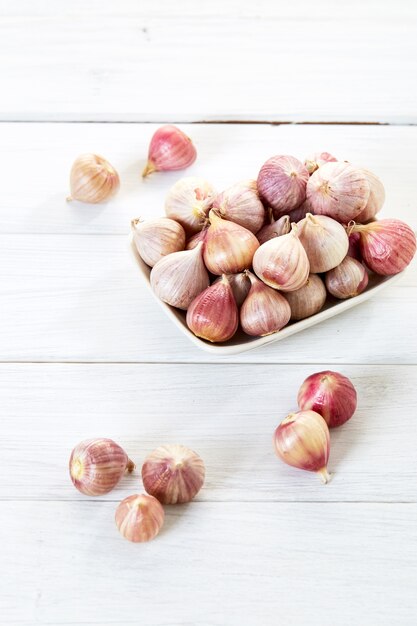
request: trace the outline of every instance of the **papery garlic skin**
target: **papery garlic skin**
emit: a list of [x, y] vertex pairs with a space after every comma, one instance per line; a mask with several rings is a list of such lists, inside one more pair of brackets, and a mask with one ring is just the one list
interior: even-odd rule
[[357, 406], [357, 393], [351, 381], [345, 376], [337, 372], [327, 370], [315, 373], [306, 378], [299, 390], [297, 399], [298, 405], [301, 410], [309, 410], [314, 411], [322, 416], [330, 428], [337, 427], [343, 424], [353, 416]]
[[160, 502], [151, 495], [143, 494], [135, 494], [126, 498], [118, 505], [115, 515], [115, 521], [119, 531], [124, 538], [134, 543], [146, 542], [156, 537], [160, 530], [164, 522], [164, 511]]
[[104, 202], [118, 191], [120, 184], [119, 175], [112, 165], [105, 159], [99, 155], [87, 153], [80, 156], [76, 159], [72, 167], [70, 175], [70, 184], [71, 196], [67, 198], [68, 201], [75, 200], [86, 203], [90, 203], [94, 204]]
[[310, 274], [305, 285], [299, 289], [291, 292], [286, 292], [284, 295], [289, 304], [291, 311], [291, 320], [298, 321], [316, 314], [322, 309], [325, 303], [327, 296], [326, 288], [320, 277], [315, 274]]
[[314, 214], [326, 215], [342, 223], [347, 223], [351, 220], [356, 218], [366, 206], [370, 193], [370, 183], [362, 170], [354, 167], [350, 164], [345, 162], [329, 162], [318, 168], [309, 178], [306, 192], [308, 201]]
[[265, 283], [275, 289], [286, 291], [293, 291], [302, 287], [307, 281], [309, 274], [310, 266], [306, 252], [304, 248], [299, 240], [297, 232], [297, 226], [294, 224], [290, 233], [272, 239], [261, 245], [255, 253], [253, 260], [253, 268], [256, 275]]
[[277, 220], [273, 220], [270, 224], [268, 224], [260, 229], [256, 234], [258, 240], [261, 245], [272, 238], [280, 236], [289, 233], [291, 229], [290, 218], [288, 215], [284, 215]]
[[[251, 282], [247, 271], [236, 274], [228, 274], [226, 275], [232, 290], [236, 303], [239, 309], [247, 297], [251, 287]], [[222, 280], [222, 276], [220, 276], [214, 281], [213, 285], [214, 284]]]
[[306, 186], [309, 175], [307, 169], [299, 160], [294, 157], [286, 155], [274, 156], [264, 163], [259, 173], [257, 181], [257, 185], [260, 196], [266, 205], [273, 208], [275, 217], [286, 214], [301, 205], [306, 197]]
[[168, 218], [158, 218], [142, 222], [138, 219], [132, 220], [131, 224], [134, 243], [142, 260], [148, 265], [152, 267], [162, 258], [174, 252], [184, 250], [186, 237], [185, 232], [181, 225], [177, 222]]
[[383, 183], [377, 175], [367, 169], [361, 168], [367, 179], [370, 185], [370, 194], [365, 208], [356, 216], [355, 220], [359, 223], [364, 223], [374, 218], [377, 213], [381, 210], [385, 201], [385, 191]]
[[306, 251], [310, 265], [310, 271], [313, 273], [322, 273], [330, 270], [340, 264], [346, 255], [349, 247], [349, 239], [347, 234], [342, 225], [333, 219], [326, 216], [307, 214], [306, 218], [298, 223], [298, 235], [301, 243]]
[[367, 266], [375, 273], [386, 276], [397, 274], [403, 270], [409, 265], [415, 254], [416, 250], [416, 236], [410, 227], [400, 220], [394, 219], [384, 219], [364, 225], [357, 224], [351, 227], [351, 232], [358, 232], [360, 235], [360, 248], [362, 257]]
[[142, 479], [145, 490], [151, 495], [158, 499], [163, 504], [174, 504], [190, 502], [197, 494], [203, 485], [205, 477], [205, 466], [199, 455], [182, 445], [161, 445], [147, 457], [142, 467]]
[[179, 180], [172, 186], [167, 195], [165, 203], [165, 210], [166, 216], [177, 221], [182, 225], [186, 232], [192, 234], [202, 230], [206, 222], [208, 213], [216, 194], [214, 189], [211, 184], [204, 179], [197, 177], [186, 177]]
[[204, 249], [204, 245], [207, 233], [207, 228], [202, 228], [204, 229], [196, 233], [189, 238], [186, 243], [185, 249], [187, 250], [191, 250], [195, 248], [200, 242], [203, 244], [203, 251]]
[[121, 447], [111, 439], [103, 438], [83, 440], [73, 450], [70, 457], [69, 466], [70, 477], [75, 487], [83, 494], [89, 496], [99, 496], [110, 492], [118, 483], [126, 471], [132, 472], [135, 466]]
[[213, 207], [222, 218], [232, 221], [255, 233], [262, 227], [265, 217], [265, 209], [259, 197], [255, 180], [240, 181], [216, 196], [213, 203]]
[[209, 214], [210, 224], [205, 241], [204, 250], [204, 261], [207, 268], [210, 272], [216, 275], [229, 274], [235, 274], [243, 271], [251, 266], [253, 257], [255, 252], [259, 246], [259, 242], [253, 233], [236, 223], [223, 219], [212, 209]]
[[280, 293], [264, 284], [261, 280], [257, 279], [251, 272], [248, 272], [251, 283], [251, 288], [240, 310], [240, 321], [242, 328], [246, 334], [253, 336], [264, 336], [277, 332], [289, 322], [291, 313], [290, 307], [287, 301]]
[[182, 131], [173, 125], [164, 125], [155, 132], [151, 140], [148, 153], [148, 162], [142, 174], [143, 178], [155, 171], [161, 171], [180, 170], [189, 166], [196, 160], [197, 152], [190, 138]]
[[233, 295], [232, 289], [226, 275], [223, 275], [221, 281], [214, 283], [194, 299], [190, 305], [187, 312], [186, 321], [188, 327], [196, 336], [211, 342], [221, 343], [231, 339], [236, 332], [238, 327], [239, 317], [237, 305]]
[[364, 266], [358, 261], [352, 257], [346, 256], [344, 260], [338, 266], [326, 273], [325, 280], [327, 290], [335, 297], [339, 299], [345, 299], [357, 296], [366, 289], [369, 280], [367, 272]]
[[306, 158], [304, 164], [308, 171], [310, 175], [314, 173], [319, 167], [328, 162], [335, 162], [338, 160], [334, 156], [327, 152], [318, 152], [313, 154]]
[[274, 444], [277, 455], [288, 465], [301, 469], [318, 473], [323, 482], [327, 483], [330, 478], [327, 467], [330, 450], [330, 438], [328, 426], [322, 416], [311, 410], [304, 410], [288, 415], [277, 428], [274, 435]]
[[202, 245], [201, 241], [193, 250], [187, 250], [173, 253], [164, 257], [156, 263], [151, 272], [150, 277], [150, 281], [152, 289], [160, 299], [169, 304], [185, 311], [197, 295], [201, 293], [209, 284], [209, 277], [203, 261], [202, 250]]

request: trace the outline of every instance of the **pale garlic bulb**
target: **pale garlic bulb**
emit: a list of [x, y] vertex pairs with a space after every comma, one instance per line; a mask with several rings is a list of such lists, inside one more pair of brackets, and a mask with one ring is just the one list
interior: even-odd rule
[[183, 226], [187, 233], [192, 234], [201, 230], [203, 227], [216, 193], [213, 187], [206, 180], [196, 177], [186, 177], [177, 181], [169, 191], [166, 198], [165, 207], [166, 216], [177, 221]]
[[87, 153], [80, 156], [76, 159], [72, 167], [70, 175], [70, 185], [71, 195], [67, 198], [68, 202], [74, 199], [86, 203], [98, 203], [103, 202], [112, 196], [119, 188], [120, 183], [118, 173], [108, 161], [99, 155]]
[[181, 225], [175, 221], [168, 218], [158, 218], [142, 222], [138, 219], [132, 220], [131, 225], [134, 242], [140, 256], [146, 264], [152, 267], [162, 258], [167, 255], [184, 249], [186, 237], [185, 232]]
[[146, 542], [153, 539], [159, 533], [164, 521], [164, 511], [162, 506], [158, 500], [151, 495], [143, 494], [135, 494], [126, 498], [118, 505], [115, 515], [115, 522], [122, 536], [126, 539], [135, 543], [142, 542]]
[[326, 288], [321, 278], [315, 274], [310, 274], [305, 285], [299, 289], [291, 292], [286, 292], [284, 295], [289, 304], [291, 311], [291, 320], [298, 321], [316, 314], [322, 309], [325, 303], [327, 296]]
[[252, 263], [253, 255], [259, 246], [259, 242], [253, 233], [237, 223], [223, 219], [212, 209], [209, 214], [210, 223], [204, 243], [204, 261], [207, 268], [210, 272], [217, 275], [228, 274], [236, 274], [250, 267]]
[[370, 185], [370, 193], [368, 201], [364, 209], [356, 216], [355, 220], [359, 223], [364, 223], [374, 218], [377, 213], [381, 210], [385, 201], [385, 191], [384, 186], [379, 177], [369, 170], [362, 168], [362, 171], [365, 175]]
[[335, 162], [338, 160], [334, 156], [327, 152], [317, 152], [308, 156], [305, 160], [304, 164], [308, 171], [310, 175], [314, 173], [319, 167], [328, 162]]
[[299, 239], [307, 253], [310, 265], [310, 271], [313, 273], [322, 273], [330, 270], [340, 264], [348, 252], [349, 244], [349, 239], [345, 230], [341, 224], [330, 217], [319, 215], [313, 215], [309, 213], [302, 221], [298, 223], [298, 229]]
[[368, 284], [368, 275], [364, 266], [356, 259], [346, 256], [342, 262], [337, 267], [326, 273], [325, 281], [328, 291], [335, 297], [339, 299], [345, 299], [353, 297], [363, 292], [366, 288]]
[[255, 180], [242, 181], [235, 184], [216, 196], [213, 203], [213, 207], [224, 219], [232, 221], [255, 233], [262, 227], [265, 217], [265, 210], [257, 191], [257, 185]]
[[289, 304], [283, 296], [277, 291], [266, 285], [249, 271], [248, 273], [251, 283], [250, 291], [243, 304], [240, 311], [240, 321], [243, 331], [247, 334], [253, 336], [265, 336], [277, 332], [289, 322], [291, 313]]

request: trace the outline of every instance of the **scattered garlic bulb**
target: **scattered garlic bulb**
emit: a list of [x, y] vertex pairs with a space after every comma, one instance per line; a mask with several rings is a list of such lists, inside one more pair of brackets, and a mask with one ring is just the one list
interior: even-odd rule
[[[229, 282], [232, 289], [235, 300], [238, 308], [242, 305], [250, 290], [251, 286], [251, 282], [247, 271], [236, 274], [227, 274], [227, 278]], [[214, 284], [222, 280], [222, 276], [219, 276], [214, 282]]]
[[190, 502], [200, 490], [204, 482], [205, 474], [205, 467], [201, 458], [194, 452], [185, 446], [176, 444], [177, 445], [163, 445], [154, 450], [146, 459], [142, 467], [142, 479], [145, 490], [151, 495], [158, 499], [163, 504], [173, 504]]
[[354, 167], [350, 164], [345, 162], [330, 162], [324, 164], [312, 174], [307, 183], [307, 198], [314, 214], [326, 215], [343, 223], [347, 223], [358, 215], [366, 206], [370, 193], [370, 183], [362, 170]]
[[102, 157], [95, 154], [83, 154], [77, 158], [73, 164], [70, 175], [70, 185], [71, 195], [67, 198], [68, 202], [74, 199], [86, 203], [98, 203], [103, 202], [116, 193], [119, 188], [120, 184], [118, 173], [110, 163]]
[[201, 241], [193, 250], [189, 250], [176, 252], [164, 257], [156, 263], [151, 272], [150, 277], [150, 281], [152, 288], [158, 297], [165, 302], [180, 309], [186, 310], [196, 296], [202, 292], [209, 284], [209, 277], [203, 261], [202, 252], [202, 245]]
[[283, 296], [275, 290], [268, 286], [258, 279], [250, 272], [247, 273], [251, 282], [251, 288], [240, 310], [240, 320], [242, 328], [247, 335], [258, 336], [265, 336], [277, 332], [289, 322], [291, 313], [289, 304]]
[[203, 227], [203, 229], [193, 235], [187, 240], [185, 248], [186, 250], [190, 250], [194, 249], [201, 241], [203, 244], [203, 250], [204, 248], [204, 243], [206, 238], [207, 232], [207, 228]]
[[277, 220], [272, 219], [271, 222], [259, 230], [256, 234], [257, 239], [261, 245], [272, 238], [280, 236], [289, 233], [291, 229], [290, 221], [290, 217], [288, 215], [284, 215]]
[[206, 289], [192, 301], [187, 311], [186, 322], [190, 329], [196, 336], [211, 342], [224, 342], [233, 337], [238, 327], [239, 318], [238, 309], [234, 297], [232, 289], [226, 275], [223, 275], [221, 281], [215, 283]]
[[115, 522], [122, 536], [128, 540], [134, 542], [146, 542], [153, 539], [159, 533], [164, 521], [164, 511], [162, 506], [158, 500], [151, 495], [143, 494], [135, 494], [126, 498], [118, 505], [115, 515]]
[[141, 258], [152, 268], [161, 258], [167, 255], [184, 249], [185, 243], [185, 232], [181, 225], [177, 222], [168, 218], [158, 218], [142, 222], [138, 219], [132, 220], [131, 224], [134, 242]]
[[194, 177], [187, 177], [179, 180], [171, 187], [166, 198], [165, 207], [166, 216], [179, 222], [187, 232], [192, 234], [202, 229], [205, 223], [209, 209], [212, 205], [215, 195], [215, 191], [211, 185], [205, 179]]
[[400, 220], [394, 219], [384, 219], [364, 225], [357, 224], [350, 227], [350, 232], [358, 232], [360, 235], [360, 248], [363, 259], [367, 266], [375, 273], [386, 276], [397, 274], [406, 268], [413, 258], [416, 251], [416, 237], [412, 229], [406, 224]]
[[299, 239], [306, 251], [310, 265], [310, 271], [313, 273], [321, 273], [326, 272], [340, 264], [346, 255], [349, 247], [349, 239], [345, 230], [342, 225], [333, 219], [326, 216], [318, 215], [313, 215], [309, 213], [302, 221], [298, 223], [298, 231]]
[[239, 182], [235, 184], [216, 196], [213, 203], [213, 207], [219, 215], [225, 219], [232, 221], [255, 233], [262, 227], [265, 217], [265, 209], [258, 195], [256, 181], [251, 180]]
[[181, 170], [191, 165], [195, 160], [197, 155], [196, 150], [190, 138], [182, 131], [178, 128], [172, 125], [164, 125], [155, 132], [151, 140], [149, 148], [147, 164], [141, 176], [145, 177], [155, 171]]
[[272, 287], [284, 291], [293, 291], [299, 289], [307, 282], [310, 266], [306, 252], [298, 237], [297, 230], [297, 226], [293, 224], [291, 232], [285, 235], [271, 239], [260, 246], [255, 253], [253, 260], [253, 268], [255, 273], [263, 282]]
[[[360, 234], [357, 232], [351, 232], [348, 235], [349, 239], [349, 246], [347, 256], [354, 258], [361, 261], [360, 242]], [[348, 234], [351, 228], [348, 227]]]
[[274, 156], [264, 163], [259, 173], [257, 181], [258, 191], [262, 200], [264, 200], [266, 205], [270, 206], [274, 209], [276, 217], [285, 214], [301, 205], [306, 196], [306, 186], [309, 175], [305, 166], [297, 159], [291, 156], [281, 155], [283, 156]]
[[322, 371], [311, 375], [304, 381], [299, 390], [297, 399], [299, 408], [304, 411], [309, 410], [313, 411], [321, 415], [326, 422], [329, 428], [340, 426], [350, 419], [356, 410], [357, 402], [357, 393], [351, 381], [345, 376], [337, 372], [331, 371]]
[[226, 274], [236, 274], [250, 267], [255, 252], [259, 246], [259, 242], [253, 233], [236, 223], [223, 219], [212, 209], [209, 214], [210, 224], [207, 234], [204, 247], [204, 261], [207, 268], [210, 272], [217, 275]]
[[339, 299], [345, 299], [353, 297], [363, 292], [366, 288], [368, 284], [368, 275], [364, 266], [356, 259], [346, 256], [344, 260], [338, 266], [326, 273], [325, 280], [326, 286], [329, 292], [335, 297]]
[[327, 483], [330, 478], [327, 467], [330, 450], [330, 439], [328, 426], [322, 416], [311, 410], [304, 410], [288, 415], [277, 428], [274, 435], [274, 444], [277, 455], [288, 465], [301, 469], [318, 473], [323, 482]]
[[368, 201], [364, 209], [356, 216], [355, 220], [360, 223], [366, 222], [374, 218], [377, 213], [381, 210], [385, 200], [385, 190], [382, 181], [372, 172], [366, 169], [362, 168], [362, 171], [365, 175], [370, 185], [370, 193]]
[[338, 160], [328, 152], [322, 152], [320, 153], [315, 153], [306, 158], [304, 164], [308, 171], [310, 175], [314, 173], [318, 168], [327, 162], [335, 162]]
[[89, 496], [99, 496], [110, 492], [118, 483], [126, 471], [131, 472], [135, 469], [134, 463], [129, 459], [125, 451], [116, 443], [110, 439], [101, 438], [85, 440], [79, 443], [73, 450], [70, 457], [69, 466], [70, 477], [75, 487], [82, 493]]
[[291, 320], [296, 321], [304, 319], [318, 313], [323, 307], [326, 300], [327, 294], [325, 286], [320, 277], [315, 274], [310, 274], [305, 285], [297, 290], [285, 293], [285, 297], [290, 306], [291, 312]]

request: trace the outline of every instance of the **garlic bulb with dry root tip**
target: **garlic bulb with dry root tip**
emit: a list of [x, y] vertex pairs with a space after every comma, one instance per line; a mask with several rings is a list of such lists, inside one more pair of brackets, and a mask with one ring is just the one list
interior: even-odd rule
[[205, 466], [199, 455], [183, 445], [173, 444], [160, 446], [147, 457], [142, 467], [142, 479], [145, 490], [151, 495], [158, 499], [163, 504], [173, 504], [190, 502], [200, 490], [203, 485], [205, 476]]
[[302, 384], [298, 393], [298, 405], [301, 410], [309, 410], [314, 411], [322, 416], [330, 428], [336, 427], [342, 425], [351, 418], [355, 411], [357, 406], [357, 393], [351, 381], [345, 376], [337, 372], [327, 370], [310, 375]]
[[304, 164], [308, 171], [310, 175], [316, 171], [319, 167], [328, 162], [335, 162], [338, 160], [334, 156], [327, 152], [318, 152], [313, 154], [306, 158]]
[[152, 268], [161, 258], [167, 255], [184, 249], [185, 243], [185, 232], [181, 225], [177, 222], [168, 218], [158, 218], [141, 222], [138, 218], [131, 221], [131, 225], [134, 243], [142, 259]]
[[297, 226], [293, 223], [291, 232], [285, 235], [271, 239], [260, 246], [255, 253], [253, 260], [253, 268], [255, 273], [263, 282], [272, 287], [284, 291], [292, 291], [300, 288], [307, 282], [310, 266], [306, 252], [298, 237]]
[[87, 153], [80, 156], [76, 159], [72, 167], [70, 175], [70, 188], [71, 194], [67, 199], [68, 201], [75, 200], [94, 204], [103, 202], [116, 193], [120, 186], [119, 175], [112, 165], [105, 159], [99, 155]]
[[384, 219], [364, 225], [356, 224], [350, 225], [350, 233], [360, 233], [360, 249], [363, 260], [370, 269], [377, 274], [386, 276], [397, 274], [406, 268], [414, 257], [416, 250], [416, 237], [412, 229], [406, 224], [400, 220], [394, 219]]
[[265, 209], [258, 195], [256, 181], [250, 180], [236, 183], [218, 195], [214, 200], [213, 207], [221, 217], [234, 222], [255, 233], [262, 227], [265, 217]]
[[310, 265], [310, 271], [313, 273], [321, 273], [326, 272], [340, 264], [346, 255], [349, 247], [349, 240], [346, 232], [342, 225], [333, 219], [326, 216], [308, 214], [305, 219], [298, 223], [298, 233], [299, 239], [306, 251]]
[[343, 223], [347, 223], [358, 215], [366, 206], [370, 193], [370, 185], [368, 179], [363, 170], [354, 167], [350, 164], [345, 162], [330, 162], [324, 164], [311, 175], [307, 184], [307, 199], [314, 214], [326, 215]]
[[330, 439], [328, 426], [322, 416], [311, 410], [303, 410], [288, 415], [277, 428], [274, 434], [274, 444], [277, 455], [288, 465], [301, 469], [318, 473], [323, 482], [327, 483], [330, 478], [327, 467], [330, 450]]
[[201, 293], [209, 284], [209, 277], [203, 261], [202, 252], [202, 245], [201, 241], [193, 250], [188, 250], [176, 252], [164, 257], [156, 263], [151, 272], [150, 277], [151, 286], [153, 290], [160, 299], [169, 304], [180, 309], [186, 310], [197, 295]]
[[164, 511], [162, 505], [156, 498], [151, 495], [143, 494], [135, 494], [126, 498], [118, 505], [115, 515], [115, 522], [122, 536], [132, 542], [146, 542], [153, 539], [159, 533], [164, 521]]
[[212, 209], [209, 214], [210, 224], [205, 241], [204, 250], [204, 261], [207, 268], [210, 272], [217, 275], [226, 274], [236, 274], [250, 267], [255, 252], [259, 246], [259, 242], [253, 233], [240, 225], [230, 221], [223, 219]]
[[327, 295], [326, 289], [324, 284], [320, 277], [315, 274], [310, 274], [305, 285], [297, 290], [285, 293], [285, 297], [289, 304], [291, 311], [291, 320], [298, 321], [311, 316], [319, 312], [323, 307], [325, 303]]
[[155, 171], [161, 171], [178, 170], [183, 169], [191, 165], [195, 160], [197, 155], [196, 150], [191, 140], [185, 133], [175, 126], [171, 125], [164, 125], [155, 132], [151, 140], [149, 148], [147, 164], [141, 176], [145, 177]]
[[272, 217], [270, 223], [266, 225], [257, 232], [256, 236], [258, 240], [261, 245], [272, 238], [280, 236], [289, 233], [291, 229], [290, 221], [290, 217], [287, 215], [285, 215], [276, 220]]
[[111, 439], [99, 438], [85, 440], [79, 443], [73, 450], [70, 457], [69, 466], [70, 477], [75, 487], [82, 493], [89, 496], [99, 496], [110, 492], [118, 483], [126, 471], [132, 472], [135, 466], [121, 447]]
[[192, 301], [187, 311], [186, 322], [191, 331], [197, 336], [211, 342], [223, 342], [228, 340], [233, 337], [238, 327], [239, 317], [237, 305], [235, 301], [232, 289], [227, 276], [223, 275], [221, 281], [215, 283], [206, 289]]
[[247, 272], [251, 282], [250, 291], [243, 304], [240, 311], [240, 320], [242, 328], [245, 333], [254, 336], [265, 336], [277, 332], [289, 322], [291, 313], [289, 304], [285, 298], [275, 290], [265, 284], [250, 272]]
[[335, 297], [339, 299], [346, 299], [356, 296], [365, 290], [368, 284], [368, 275], [364, 266], [357, 260], [347, 255], [344, 260], [336, 267], [326, 273], [325, 280], [326, 286], [329, 292]]
[[362, 168], [362, 172], [365, 174], [370, 186], [370, 194], [365, 208], [356, 216], [355, 220], [360, 223], [366, 222], [374, 218], [377, 213], [381, 210], [385, 200], [385, 190], [382, 181], [372, 172], [366, 169]]
[[264, 200], [265, 204], [273, 208], [276, 217], [285, 214], [301, 205], [306, 196], [306, 186], [309, 174], [306, 168], [299, 160], [294, 157], [286, 155], [274, 156], [264, 163], [259, 173], [257, 181], [258, 191], [262, 200]]
[[166, 216], [177, 221], [183, 226], [187, 233], [192, 234], [201, 230], [206, 223], [208, 212], [213, 202], [215, 195], [215, 191], [209, 182], [201, 178], [195, 177], [187, 177], [179, 180], [172, 186], [167, 195], [165, 203], [165, 210]]
[[[248, 294], [251, 287], [251, 282], [248, 275], [248, 273], [245, 269], [245, 271], [237, 274], [227, 274], [227, 278], [229, 282], [232, 289], [235, 300], [238, 307], [242, 305]], [[220, 276], [214, 281], [213, 285], [214, 284], [222, 280], [222, 276]]]

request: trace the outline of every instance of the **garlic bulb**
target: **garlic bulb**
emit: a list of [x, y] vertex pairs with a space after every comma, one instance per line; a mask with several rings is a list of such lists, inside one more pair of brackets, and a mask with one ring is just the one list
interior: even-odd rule
[[187, 177], [179, 180], [171, 187], [166, 198], [165, 207], [166, 216], [179, 222], [188, 233], [192, 234], [202, 229], [205, 223], [209, 209], [212, 205], [215, 195], [215, 191], [211, 185], [205, 179], [194, 177]]
[[328, 426], [322, 416], [311, 410], [305, 410], [289, 414], [276, 429], [274, 437], [274, 444], [277, 455], [288, 465], [301, 469], [318, 473], [323, 482], [327, 483], [330, 478], [327, 467], [330, 450], [330, 439]]
[[[232, 289], [235, 300], [238, 308], [242, 305], [248, 294], [251, 287], [251, 282], [247, 271], [236, 274], [227, 274], [227, 278]], [[222, 280], [222, 276], [220, 276], [214, 281], [213, 285], [214, 284]]]
[[164, 125], [155, 132], [151, 140], [149, 148], [147, 164], [141, 176], [145, 177], [155, 171], [161, 171], [178, 170], [186, 168], [194, 162], [197, 155], [196, 150], [190, 138], [182, 131], [178, 128], [172, 125]]
[[201, 241], [193, 250], [189, 250], [176, 252], [162, 258], [153, 268], [150, 275], [150, 279], [151, 287], [159, 298], [170, 305], [181, 309], [186, 310], [196, 296], [202, 292], [209, 284], [209, 277], [203, 261], [202, 252], [202, 245]]
[[305, 285], [297, 290], [285, 293], [285, 297], [290, 306], [291, 312], [291, 320], [296, 321], [304, 319], [318, 313], [323, 307], [325, 303], [327, 295], [326, 289], [324, 284], [320, 277], [315, 274], [310, 274]]
[[151, 495], [155, 497], [163, 504], [173, 504], [190, 502], [200, 490], [204, 482], [205, 474], [205, 467], [203, 461], [196, 453], [182, 445], [163, 445], [154, 450], [146, 459], [142, 467], [142, 479], [145, 490]]
[[213, 203], [213, 207], [219, 215], [225, 219], [232, 221], [255, 233], [262, 227], [265, 217], [265, 209], [258, 196], [256, 181], [251, 180], [239, 182], [235, 184], [216, 196]]
[[313, 213], [310, 204], [306, 199], [299, 207], [289, 212], [290, 223], [297, 223], [306, 217], [307, 213]]
[[236, 332], [239, 320], [238, 309], [234, 298], [232, 289], [226, 275], [222, 275], [222, 280], [213, 284], [195, 298], [188, 308], [186, 319], [186, 323], [190, 329], [196, 336], [211, 342], [223, 342], [229, 340]]
[[354, 258], [360, 261], [362, 260], [360, 249], [360, 234], [357, 232], [350, 232], [352, 226], [349, 226], [347, 230], [349, 239], [349, 246], [347, 256]]
[[368, 284], [368, 275], [365, 268], [360, 262], [353, 258], [346, 256], [344, 260], [338, 266], [326, 273], [325, 280], [328, 291], [335, 297], [339, 299], [345, 299], [356, 296], [364, 291]]
[[175, 221], [168, 218], [158, 218], [142, 222], [138, 219], [132, 220], [131, 224], [134, 242], [139, 254], [146, 264], [152, 267], [162, 258], [167, 255], [184, 249], [185, 243], [185, 232], [181, 225]]
[[122, 536], [128, 540], [134, 542], [146, 542], [153, 539], [159, 533], [164, 521], [164, 511], [162, 506], [158, 500], [151, 495], [143, 494], [135, 494], [126, 498], [118, 505], [115, 515], [115, 522]]
[[283, 296], [275, 290], [258, 280], [251, 272], [247, 272], [251, 282], [250, 291], [243, 304], [240, 311], [240, 320], [242, 328], [245, 333], [254, 336], [265, 336], [277, 332], [289, 322], [291, 313], [289, 304]]
[[89, 496], [99, 496], [110, 492], [118, 483], [126, 471], [132, 472], [135, 467], [134, 463], [129, 459], [125, 451], [116, 443], [110, 439], [101, 438], [81, 441], [73, 450], [70, 457], [69, 466], [70, 477], [75, 487], [82, 493]]
[[86, 203], [98, 203], [103, 202], [116, 193], [119, 188], [120, 184], [118, 173], [110, 163], [102, 157], [95, 154], [83, 154], [76, 159], [72, 167], [70, 175], [70, 184], [71, 196], [67, 197], [68, 202], [74, 199]]
[[307, 198], [314, 214], [326, 215], [343, 223], [347, 223], [358, 215], [366, 206], [370, 193], [370, 185], [368, 179], [362, 170], [344, 162], [330, 162], [323, 165], [310, 176], [307, 185]]
[[374, 218], [377, 213], [381, 210], [385, 200], [385, 190], [382, 181], [371, 171], [362, 168], [362, 171], [365, 175], [370, 185], [370, 193], [368, 201], [364, 209], [356, 216], [355, 220], [360, 223], [366, 222]]
[[326, 272], [340, 264], [346, 255], [349, 247], [349, 240], [346, 232], [342, 225], [333, 219], [326, 216], [318, 215], [313, 216], [312, 214], [308, 213], [305, 219], [298, 223], [298, 229], [299, 239], [306, 251], [310, 265], [310, 271], [313, 273], [321, 273]]
[[256, 234], [257, 239], [261, 245], [272, 238], [280, 236], [289, 233], [291, 229], [290, 221], [290, 217], [288, 215], [284, 215], [277, 220], [272, 219], [271, 222], [259, 230]]
[[226, 274], [236, 274], [250, 267], [252, 262], [253, 256], [260, 244], [253, 233], [236, 223], [222, 219], [213, 209], [209, 212], [210, 226], [207, 233], [204, 248], [204, 261], [207, 268], [210, 272], [217, 275]]
[[198, 243], [202, 242], [203, 246], [203, 250], [204, 248], [204, 243], [206, 238], [207, 232], [207, 228], [203, 226], [203, 229], [193, 235], [187, 240], [185, 248], [187, 250], [191, 250], [195, 248], [198, 244]]
[[285, 214], [301, 205], [306, 196], [306, 186], [309, 175], [305, 166], [297, 159], [291, 156], [281, 155], [283, 156], [274, 156], [264, 163], [259, 173], [257, 181], [258, 192], [266, 205], [273, 208], [276, 217]]
[[335, 162], [338, 160], [328, 152], [322, 152], [320, 153], [315, 153], [306, 158], [304, 164], [308, 171], [310, 175], [314, 173], [319, 167], [328, 162]]
[[297, 230], [297, 226], [293, 225], [290, 233], [272, 239], [262, 244], [255, 253], [253, 260], [253, 268], [255, 273], [263, 282], [272, 287], [284, 291], [293, 291], [299, 289], [307, 282], [310, 266], [306, 252], [298, 237]]
[[357, 402], [357, 396], [356, 391], [351, 381], [345, 376], [337, 372], [331, 371], [322, 371], [311, 375], [304, 381], [299, 390], [297, 399], [300, 410], [311, 410], [321, 415], [326, 422], [329, 428], [340, 426], [350, 419], [356, 410]]

